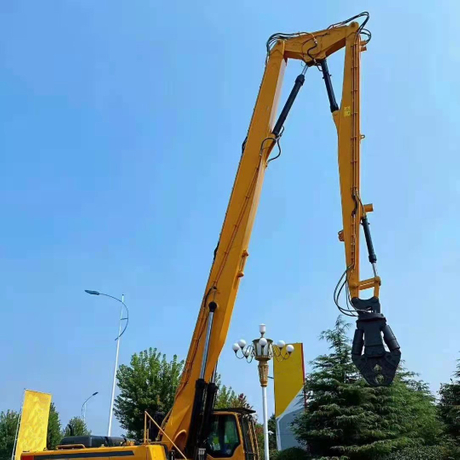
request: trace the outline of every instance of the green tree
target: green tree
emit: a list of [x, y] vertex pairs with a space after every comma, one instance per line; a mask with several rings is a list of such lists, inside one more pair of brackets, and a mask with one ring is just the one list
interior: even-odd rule
[[219, 387], [214, 407], [215, 409], [236, 408], [244, 408], [249, 410], [253, 410], [252, 406], [248, 403], [246, 395], [242, 393], [238, 395], [231, 387], [226, 387], [225, 385], [219, 386]]
[[393, 384], [389, 387], [369, 388], [358, 374], [351, 361], [351, 347], [347, 334], [348, 324], [339, 316], [334, 329], [322, 332], [321, 338], [327, 341], [330, 346], [329, 354], [319, 356], [312, 363], [313, 370], [306, 380], [307, 410], [295, 421], [294, 428], [298, 439], [308, 447], [314, 458], [326, 458], [341, 457], [351, 459], [377, 459], [406, 447], [438, 444], [441, 431], [441, 425], [437, 417], [433, 398], [424, 382], [417, 381], [414, 374], [403, 370], [399, 372]]
[[243, 393], [241, 393], [233, 400], [231, 402], [231, 406], [229, 407], [236, 408], [242, 408], [250, 410], [253, 410], [253, 406], [251, 406], [247, 400], [247, 396]]
[[460, 360], [458, 360], [456, 372], [454, 374], [453, 378], [449, 384], [442, 384], [439, 392], [440, 398], [438, 406], [439, 414], [444, 423], [444, 427], [446, 438], [443, 447], [447, 457], [456, 459], [460, 457]]
[[277, 448], [276, 434], [277, 432], [276, 419], [275, 414], [272, 414], [272, 415], [268, 421], [269, 439], [269, 446], [270, 450], [276, 450]]
[[16, 433], [19, 420], [19, 414], [14, 411], [8, 410], [8, 411], [0, 413], [0, 460], [10, 460], [11, 458]]
[[61, 425], [58, 412], [56, 410], [54, 403], [51, 403], [50, 410], [48, 425], [47, 440], [47, 449], [55, 449], [62, 439]]
[[64, 431], [63, 436], [86, 436], [91, 434], [91, 431], [89, 431], [84, 420], [80, 417], [73, 417], [69, 422]]
[[446, 449], [440, 446], [418, 446], [413, 447], [408, 447], [393, 453], [383, 459], [385, 460], [446, 460], [453, 459], [459, 457], [450, 457], [450, 456]]
[[127, 430], [128, 436], [138, 440], [143, 438], [144, 410], [153, 416], [157, 412], [167, 413], [172, 407], [176, 391], [184, 363], [175, 356], [168, 363], [166, 356], [155, 349], [150, 348], [133, 355], [129, 365], [121, 365], [117, 373], [118, 385], [120, 392], [116, 399], [114, 412], [122, 427]]
[[460, 359], [457, 365], [457, 369], [454, 375], [454, 379], [448, 384], [441, 385], [440, 393], [439, 410], [440, 415], [445, 424], [447, 434], [451, 437], [453, 441], [460, 445]]
[[215, 405], [214, 404], [215, 409], [223, 409], [233, 407], [234, 402], [239, 398], [236, 393], [231, 387], [227, 387], [224, 385], [219, 385], [219, 386], [216, 398]]
[[290, 448], [280, 451], [276, 452], [275, 454], [270, 456], [271, 459], [276, 460], [308, 460], [311, 458], [308, 454], [306, 450], [296, 447], [292, 447], [294, 448]]
[[245, 408], [251, 410], [253, 410], [252, 406], [248, 403], [246, 395], [244, 393], [238, 394], [234, 391], [232, 387], [228, 387], [221, 384], [221, 375], [217, 373], [216, 380], [216, 385], [218, 386], [218, 390], [214, 407], [215, 409], [236, 408]]
[[[272, 414], [268, 421], [269, 441], [269, 448], [270, 458], [274, 457], [276, 458], [277, 449], [276, 434], [276, 421], [275, 414]], [[263, 424], [256, 423], [255, 431], [256, 431], [257, 442], [259, 449], [259, 453], [260, 459], [264, 459], [264, 451], [265, 453], [264, 444], [264, 437]]]
[[264, 444], [264, 438], [263, 425], [259, 423], [255, 423], [255, 430], [256, 438], [259, 452], [259, 456], [260, 460], [265, 458], [264, 451], [265, 453]]

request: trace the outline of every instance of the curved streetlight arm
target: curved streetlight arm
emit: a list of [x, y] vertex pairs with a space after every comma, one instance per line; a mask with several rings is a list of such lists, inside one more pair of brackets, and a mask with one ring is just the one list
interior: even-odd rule
[[111, 295], [92, 290], [85, 290], [85, 292], [91, 295], [99, 295], [108, 297], [119, 302], [125, 307], [126, 311], [126, 317], [120, 319], [126, 321], [125, 325], [121, 333], [117, 336], [116, 341], [123, 335], [127, 328], [129, 323], [129, 310], [127, 306], [122, 300], [115, 297]]
[[81, 413], [83, 417], [83, 409], [88, 401], [93, 397], [97, 395], [98, 393], [99, 392], [95, 392], [87, 398], [83, 403], [81, 407]]
[[122, 300], [108, 294], [103, 293], [99, 293], [99, 295], [102, 295], [113, 299], [119, 302], [125, 307], [126, 311], [126, 317], [121, 319], [126, 321], [125, 325], [122, 331], [115, 340], [117, 340], [123, 335], [127, 328], [129, 323], [129, 310], [127, 306]]

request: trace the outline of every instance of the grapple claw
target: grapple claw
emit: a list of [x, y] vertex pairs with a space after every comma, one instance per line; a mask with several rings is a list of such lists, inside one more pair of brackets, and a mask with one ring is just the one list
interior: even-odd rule
[[[359, 308], [358, 313], [357, 327], [354, 337], [352, 351], [352, 360], [368, 384], [372, 386], [387, 386], [391, 384], [395, 376], [396, 372], [401, 356], [400, 348], [396, 338], [388, 324], [386, 322], [386, 318], [379, 312], [380, 308], [377, 297], [364, 301], [357, 299], [354, 303], [363, 308], [362, 302], [366, 302], [373, 307], [367, 309]], [[384, 348], [384, 341], [387, 346], [389, 351]]]
[[385, 352], [383, 356], [376, 358], [367, 357], [365, 354], [361, 356], [355, 355], [352, 358], [354, 363], [366, 381], [371, 386], [388, 386], [393, 382], [400, 359], [401, 354], [399, 350], [396, 350], [392, 352]]

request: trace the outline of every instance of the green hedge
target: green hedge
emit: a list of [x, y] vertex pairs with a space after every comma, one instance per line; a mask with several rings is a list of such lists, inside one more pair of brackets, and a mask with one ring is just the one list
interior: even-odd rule
[[455, 457], [450, 457], [444, 448], [437, 446], [421, 446], [419, 447], [414, 447], [403, 449], [397, 452], [393, 453], [387, 457], [385, 457], [385, 460], [446, 460], [450, 458], [457, 458]]
[[[381, 458], [380, 460], [460, 460], [460, 449], [455, 446], [446, 444], [441, 446], [423, 446], [406, 448]], [[271, 460], [314, 460], [305, 450], [298, 448], [291, 448], [281, 451], [275, 451], [270, 453]], [[346, 456], [342, 457], [327, 457], [327, 460], [339, 460], [346, 459]], [[317, 460], [322, 460], [321, 458]]]
[[292, 448], [291, 448], [276, 452], [276, 454], [270, 459], [274, 460], [308, 460], [311, 458], [307, 453], [306, 451], [300, 448], [294, 447]]

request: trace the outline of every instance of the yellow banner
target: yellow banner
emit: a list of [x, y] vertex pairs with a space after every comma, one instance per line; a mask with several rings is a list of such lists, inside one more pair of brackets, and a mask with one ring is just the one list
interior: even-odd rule
[[291, 403], [293, 403], [296, 398], [303, 387], [304, 383], [304, 368], [303, 343], [294, 343], [294, 351], [288, 360], [281, 361], [273, 360], [274, 370], [274, 382], [275, 404], [275, 415], [277, 418], [283, 414]]
[[15, 460], [19, 460], [23, 452], [43, 451], [46, 447], [48, 423], [51, 401], [51, 395], [49, 394], [26, 390], [25, 393], [17, 442], [15, 454]]

